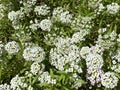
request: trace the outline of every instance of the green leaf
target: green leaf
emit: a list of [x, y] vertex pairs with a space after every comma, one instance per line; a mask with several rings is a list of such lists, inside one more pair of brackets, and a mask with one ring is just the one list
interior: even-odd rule
[[80, 82], [82, 84], [87, 84], [87, 82], [83, 81], [85, 80], [79, 79], [78, 82]]
[[57, 73], [62, 74], [66, 74], [66, 72], [64, 71], [57, 71]]
[[64, 90], [70, 90], [68, 88], [64, 86], [64, 88], [63, 86]]
[[33, 85], [37, 80], [38, 82], [38, 79], [39, 75], [35, 77], [34, 78], [31, 83]]
[[50, 69], [50, 76], [53, 77], [54, 77], [54, 74], [52, 69]]
[[120, 80], [120, 74], [119, 73], [115, 73], [115, 74]]

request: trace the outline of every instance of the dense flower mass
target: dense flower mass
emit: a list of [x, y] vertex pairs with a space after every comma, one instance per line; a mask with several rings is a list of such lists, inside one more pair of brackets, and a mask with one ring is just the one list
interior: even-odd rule
[[101, 81], [102, 85], [106, 87], [107, 88], [111, 88], [111, 89], [117, 86], [118, 80], [118, 78], [114, 75], [115, 74], [111, 72], [107, 72], [102, 76]]
[[42, 63], [40, 66], [38, 62], [34, 62], [31, 66], [31, 74], [32, 72], [35, 76], [37, 73], [42, 73], [42, 69], [43, 71], [45, 67]]
[[59, 21], [63, 23], [70, 23], [72, 18], [72, 15], [68, 12], [70, 11], [65, 11], [62, 7], [58, 7], [54, 9], [53, 14], [53, 18], [54, 20], [59, 22]]
[[30, 60], [33, 61], [38, 62], [42, 62], [44, 60], [45, 54], [44, 50], [40, 47], [36, 46], [32, 47], [27, 47], [23, 52], [23, 56], [25, 60], [30, 61]]
[[50, 11], [49, 12], [50, 7], [47, 7], [46, 3], [45, 5], [37, 6], [36, 6], [34, 10], [36, 14], [40, 15], [44, 15], [44, 16], [48, 14]]
[[14, 90], [20, 90], [21, 87], [23, 87], [23, 88], [28, 86], [26, 85], [28, 84], [24, 83], [24, 77], [19, 77], [17, 74], [13, 79], [12, 77], [10, 84], [11, 84], [11, 88]]
[[120, 88], [120, 0], [0, 0], [0, 90], [119, 90]]
[[50, 31], [52, 26], [52, 22], [50, 20], [46, 19], [45, 19], [41, 21], [40, 24], [40, 28], [44, 31]]
[[20, 49], [20, 48], [17, 42], [13, 41], [9, 42], [5, 45], [5, 50], [10, 54], [16, 54]]
[[81, 60], [80, 57], [79, 52], [79, 48], [77, 46], [73, 45], [68, 45], [70, 46], [64, 45], [61, 46], [59, 48], [59, 46], [55, 48], [51, 49], [50, 54], [50, 63], [54, 66], [59, 70], [65, 70], [65, 68], [64, 68], [66, 64], [70, 64], [70, 66], [73, 62], [73, 64], [71, 68], [73, 70], [70, 70], [70, 72], [74, 72], [73, 71], [75, 65], [73, 65]]
[[118, 13], [118, 12], [120, 8], [120, 7], [117, 3], [114, 3], [107, 5], [107, 10], [110, 14], [114, 14]]

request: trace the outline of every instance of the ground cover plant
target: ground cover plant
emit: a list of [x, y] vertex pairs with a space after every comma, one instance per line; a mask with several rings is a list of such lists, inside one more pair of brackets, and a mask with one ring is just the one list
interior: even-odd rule
[[0, 0], [0, 90], [120, 90], [120, 0]]

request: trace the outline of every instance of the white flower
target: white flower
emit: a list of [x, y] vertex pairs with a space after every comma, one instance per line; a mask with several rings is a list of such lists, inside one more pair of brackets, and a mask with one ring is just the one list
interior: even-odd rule
[[49, 9], [51, 8], [49, 7], [45, 4], [46, 5], [36, 6], [34, 10], [37, 15], [43, 15], [43, 16], [47, 15], [50, 11]]
[[53, 14], [52, 18], [56, 21], [60, 21], [60, 17], [61, 13], [65, 10], [61, 7], [58, 7], [53, 10]]
[[74, 18], [74, 19], [71, 24], [71, 27], [73, 30], [83, 32], [81, 31], [89, 33], [88, 32], [90, 31], [88, 30], [92, 28], [91, 22], [92, 18], [93, 17], [86, 17], [88, 16], [84, 17], [83, 17], [79, 15], [78, 17]]
[[88, 7], [93, 9], [97, 8], [100, 3], [102, 0], [88, 0]]
[[120, 64], [115, 64], [117, 65], [114, 65], [110, 68], [116, 72], [120, 73]]
[[[59, 45], [55, 48], [52, 48], [50, 52], [50, 61], [51, 65], [55, 66], [58, 70], [64, 70], [65, 65], [67, 64], [71, 64], [73, 61], [75, 63], [76, 61], [77, 65], [80, 60], [81, 60], [80, 55], [79, 48], [75, 45], [70, 45], [65, 44], [61, 45], [63, 46]], [[70, 70], [66, 70], [69, 71], [74, 71], [72, 69], [68, 69]]]
[[48, 72], [43, 72], [38, 79], [40, 82], [41, 83], [56, 84], [56, 79], [52, 79]]
[[110, 34], [110, 37], [112, 41], [116, 39], [117, 35], [118, 34], [114, 31], [113, 30]]
[[97, 45], [91, 47], [90, 50], [91, 48], [92, 53], [94, 53], [97, 54], [95, 53], [102, 54], [103, 52], [103, 50], [99, 45], [95, 44]]
[[54, 9], [53, 12], [53, 18], [54, 20], [59, 22], [66, 23], [66, 24], [71, 22], [72, 16], [69, 12], [70, 11], [65, 11], [62, 7], [58, 7]]
[[39, 62], [34, 62], [31, 66], [31, 72], [35, 75], [38, 73], [42, 73], [42, 69], [43, 70], [45, 66], [42, 64], [37, 63]]
[[90, 53], [91, 54], [87, 55], [86, 62], [87, 67], [93, 69], [91, 70], [96, 70], [100, 69], [103, 65], [103, 60], [102, 56], [98, 54], [94, 54]]
[[17, 13], [14, 11], [12, 11], [8, 13], [8, 18], [12, 21], [17, 19]]
[[40, 47], [36, 46], [33, 47], [29, 48], [31, 47], [27, 47], [23, 52], [23, 56], [26, 61], [30, 61], [33, 60], [31, 61], [42, 62], [44, 60], [45, 54], [44, 50]]
[[27, 4], [30, 5], [31, 5], [31, 6], [36, 4], [37, 0], [27, 0]]
[[17, 42], [13, 41], [9, 42], [5, 45], [5, 50], [10, 54], [16, 54], [20, 49], [19, 44]]
[[19, 77], [17, 74], [16, 76], [12, 78], [10, 82], [11, 86], [12, 89], [15, 90], [18, 88], [24, 88], [28, 86], [26, 85], [28, 84], [24, 83], [24, 77]]
[[71, 42], [76, 43], [82, 41], [86, 40], [85, 39], [85, 36], [89, 33], [85, 30], [82, 30], [79, 32], [74, 33], [71, 39]]
[[118, 79], [113, 72], [106, 72], [106, 73], [102, 75], [101, 80], [102, 85], [107, 88], [111, 88], [112, 89], [116, 87], [118, 82]]
[[81, 57], [85, 59], [86, 57], [90, 52], [90, 48], [87, 46], [83, 47], [82, 47], [80, 51], [80, 53]]
[[1, 84], [0, 86], [0, 90], [11, 90], [11, 89], [10, 85], [9, 85], [5, 83], [6, 84]]
[[104, 7], [105, 8], [101, 2], [99, 5], [99, 11], [98, 9], [99, 12], [103, 11]]
[[107, 6], [107, 11], [111, 14], [115, 14], [119, 12], [120, 6], [116, 3], [112, 3], [108, 5]]
[[60, 17], [60, 21], [63, 23], [70, 23], [72, 18], [72, 15], [68, 12], [70, 11], [66, 11], [62, 13], [61, 13]]
[[32, 86], [28, 86], [28, 90], [34, 90]]
[[41, 21], [40, 24], [40, 28], [44, 31], [50, 31], [52, 27], [52, 23], [51, 20], [47, 19], [45, 19]]

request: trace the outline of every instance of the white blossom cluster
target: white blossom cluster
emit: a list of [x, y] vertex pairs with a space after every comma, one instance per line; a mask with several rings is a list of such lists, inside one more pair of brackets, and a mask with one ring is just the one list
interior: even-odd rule
[[113, 53], [112, 60], [112, 65], [111, 69], [118, 73], [120, 73], [120, 50], [117, 50], [117, 52], [115, 56]]
[[8, 42], [5, 46], [5, 50], [9, 53], [7, 54], [15, 54], [19, 52], [20, 48], [19, 44], [15, 41], [10, 41], [12, 42]]
[[81, 41], [85, 41], [85, 36], [89, 34], [89, 32], [85, 30], [82, 30], [79, 32], [74, 33], [71, 39], [71, 42], [76, 43]]
[[81, 48], [80, 54], [83, 59], [85, 59], [87, 68], [87, 79], [90, 80], [91, 84], [94, 85], [96, 83], [100, 83], [101, 79], [101, 74], [102, 76], [103, 72], [101, 68], [102, 68], [104, 62], [103, 61], [102, 53], [100, 52], [102, 52], [98, 45], [94, 46], [93, 46], [90, 48], [87, 46]]
[[[12, 78], [9, 85], [5, 83], [0, 85], [0, 90], [33, 90], [37, 88], [37, 85], [40, 85], [40, 90], [42, 85], [43, 85], [42, 89], [46, 88], [45, 84], [49, 85], [57, 90], [56, 88], [60, 86], [61, 87], [64, 82], [68, 84], [65, 88], [69, 88], [68, 85], [71, 85], [70, 88], [73, 87], [77, 90], [82, 88], [82, 84], [87, 83], [88, 86], [94, 87], [107, 88], [113, 89], [118, 85], [119, 80], [116, 74], [120, 74], [120, 49], [119, 51], [120, 43], [120, 34], [118, 30], [119, 29], [118, 25], [119, 19], [116, 14], [119, 13], [120, 8], [119, 3], [113, 2], [107, 5], [101, 0], [88, 0], [80, 5], [86, 3], [86, 6], [80, 7], [79, 6], [71, 8], [70, 11], [60, 6], [56, 6], [51, 8], [45, 4], [38, 0], [19, 0], [20, 7], [16, 11], [11, 8], [8, 14], [8, 25], [13, 26], [8, 29], [13, 33], [10, 38], [8, 37], [5, 38], [6, 43], [6, 40], [16, 39], [20, 42], [12, 41], [8, 42], [4, 45], [0, 42], [0, 60], [4, 54], [4, 49], [10, 55], [14, 55], [16, 59], [20, 59], [23, 64], [22, 60], [26, 61], [24, 65], [23, 74], [21, 70], [16, 76]], [[0, 3], [0, 19], [4, 17], [5, 7]], [[82, 9], [86, 9], [84, 13], [81, 11], [76, 11], [79, 9]], [[110, 15], [113, 17], [113, 20], [108, 20], [106, 19], [111, 18]], [[1, 36], [0, 40], [3, 40], [5, 39]], [[63, 6], [69, 8], [69, 4], [68, 6]], [[73, 8], [77, 10], [74, 12]], [[44, 44], [40, 45], [42, 41]], [[73, 3], [79, 2], [78, 0]], [[2, 36], [1, 32], [0, 30], [0, 35]], [[69, 82], [65, 82], [65, 81], [69, 80]], [[18, 76], [20, 75], [25, 75], [23, 76]], [[36, 84], [36, 87], [33, 85]], [[21, 55], [17, 55], [17, 53]], [[109, 63], [108, 65], [105, 63]], [[100, 18], [99, 20], [98, 15]], [[84, 1], [79, 1], [82, 2]], [[21, 53], [22, 50], [22, 54]]]
[[50, 31], [52, 27], [52, 23], [51, 20], [47, 19], [45, 19], [41, 21], [40, 24], [40, 28], [44, 31]]
[[[82, 71], [81, 67], [77, 64], [79, 64], [81, 59], [80, 56], [79, 49], [76, 45], [68, 43], [70, 39], [66, 39], [60, 38], [62, 40], [60, 40], [55, 44], [56, 46], [56, 48], [52, 48], [50, 52], [50, 61], [51, 65], [55, 66], [57, 69], [62, 71], [69, 72], [73, 72], [78, 71], [76, 72], [81, 73]], [[65, 68], [67, 64], [71, 66], [69, 68]]]
[[71, 15], [69, 11], [65, 11], [62, 7], [58, 7], [53, 10], [53, 14], [52, 18], [56, 21], [68, 24], [69, 23], [71, 22], [72, 18], [72, 13]]
[[40, 82], [41, 83], [56, 84], [56, 79], [54, 79], [50, 76], [48, 72], [43, 72], [38, 79]]
[[32, 86], [28, 86], [28, 90], [34, 90]]
[[11, 90], [11, 86], [5, 83], [6, 84], [1, 84], [0, 86], [0, 90]]
[[105, 10], [105, 6], [101, 3], [99, 3], [98, 8], [95, 9], [95, 13], [99, 15], [101, 14], [101, 12]]
[[101, 76], [103, 71], [101, 69], [103, 65], [103, 60], [101, 56], [101, 55], [98, 54], [94, 55], [96, 54], [91, 55], [89, 54], [86, 59], [87, 71], [88, 75], [87, 79], [90, 80], [91, 84], [94, 85], [95, 83], [99, 83], [101, 79]]
[[26, 61], [30, 61], [41, 62], [43, 61], [45, 57], [45, 53], [43, 49], [41, 47], [37, 46], [32, 46], [34, 47], [26, 47], [23, 52], [23, 56]]
[[[114, 46], [116, 42], [117, 36], [116, 32], [113, 30], [111, 33], [107, 34], [106, 34], [102, 33], [103, 32], [105, 31], [100, 31], [99, 29], [99, 33], [101, 32], [102, 34], [101, 34], [98, 35], [98, 40], [96, 42], [101, 48], [105, 50], [105, 49], [109, 49]], [[106, 29], [102, 29], [105, 30], [106, 32]], [[104, 34], [105, 35], [101, 35], [103, 34]]]
[[42, 64], [37, 63], [39, 62], [34, 62], [31, 66], [31, 70], [30, 70], [33, 75], [34, 73], [34, 75], [42, 73], [43, 69], [44, 71], [45, 66]]
[[70, 42], [77, 43], [81, 41], [85, 41], [85, 36], [87, 36], [90, 32], [89, 31], [91, 28], [92, 27], [91, 22], [92, 18], [90, 17], [83, 17], [79, 16], [73, 20], [71, 24], [71, 28], [75, 31], [78, 31], [74, 33], [72, 37], [72, 41]]
[[50, 31], [52, 27], [52, 23], [50, 19], [44, 19], [41, 21], [36, 20], [38, 19], [33, 20], [36, 22], [34, 24], [32, 20], [31, 19], [29, 28], [33, 30], [38, 30], [40, 28], [44, 31]]
[[12, 21], [17, 19], [17, 13], [14, 11], [12, 11], [8, 13], [8, 18]]
[[12, 89], [15, 90], [21, 90], [21, 88], [26, 88], [27, 87], [27, 83], [25, 83], [25, 81], [24, 77], [19, 77], [17, 74], [16, 76], [12, 78], [10, 84]]
[[[113, 65], [112, 65], [111, 69], [115, 71], [116, 72], [120, 73], [120, 64], [115, 64]], [[118, 63], [116, 61], [112, 63]]]
[[87, 46], [81, 48], [80, 53], [81, 57], [85, 59], [90, 52], [90, 48]]
[[118, 79], [113, 72], [106, 72], [106, 73], [102, 75], [101, 80], [102, 85], [106, 87], [107, 88], [111, 88], [112, 89], [117, 86], [118, 80]]
[[26, 3], [30, 5], [31, 5], [31, 6], [36, 4], [37, 0], [27, 0]]
[[107, 6], [107, 12], [111, 14], [115, 14], [119, 12], [120, 8], [120, 5], [119, 7], [118, 3], [113, 3], [115, 2], [112, 3], [108, 5]]
[[13, 11], [12, 9], [12, 11], [8, 13], [8, 18], [12, 23], [13, 28], [16, 29], [21, 29], [22, 26], [21, 23], [22, 25], [21, 20], [25, 19], [25, 16], [30, 16], [30, 13], [33, 9], [34, 4], [35, 5], [37, 0], [31, 0], [23, 1], [21, 0], [20, 3], [21, 4], [23, 4], [21, 8], [20, 6], [20, 9], [16, 11]]
[[88, 0], [88, 4], [89, 8], [90, 8], [94, 9], [98, 7], [102, 0]]
[[30, 25], [29, 28], [33, 30], [38, 30], [36, 29], [40, 28], [40, 24], [38, 20], [36, 18], [33, 23], [33, 20], [30, 21]]
[[92, 17], [85, 16], [87, 17], [85, 17], [79, 16], [75, 18], [74, 19], [71, 24], [71, 28], [76, 31], [81, 31], [82, 29], [85, 30], [83, 29], [87, 30], [92, 28], [92, 27], [91, 23]]
[[22, 20], [25, 15], [22, 9], [22, 7], [20, 10], [16, 11], [12, 11], [8, 13], [8, 18], [12, 23], [13, 28], [15, 29], [19, 29], [21, 27], [20, 22], [21, 18]]
[[49, 7], [45, 4], [46, 5], [37, 6], [35, 7], [34, 12], [38, 15], [43, 15], [43, 16], [47, 15], [50, 11], [49, 9], [51, 8]]
[[103, 59], [101, 55], [97, 54], [93, 54], [89, 53], [91, 54], [87, 55], [86, 62], [87, 67], [92, 70], [92, 71], [97, 69], [97, 70], [103, 66]]

